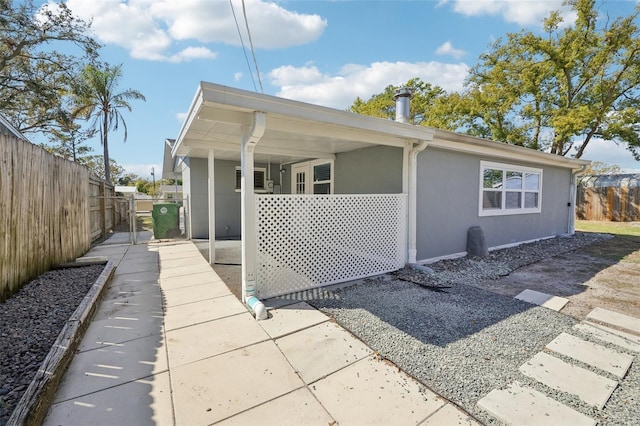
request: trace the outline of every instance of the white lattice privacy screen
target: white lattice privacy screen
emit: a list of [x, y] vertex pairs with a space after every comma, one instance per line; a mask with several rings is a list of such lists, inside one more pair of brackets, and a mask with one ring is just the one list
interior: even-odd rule
[[259, 297], [265, 298], [397, 270], [405, 265], [407, 196], [403, 194], [386, 194], [382, 195], [257, 195], [257, 291]]

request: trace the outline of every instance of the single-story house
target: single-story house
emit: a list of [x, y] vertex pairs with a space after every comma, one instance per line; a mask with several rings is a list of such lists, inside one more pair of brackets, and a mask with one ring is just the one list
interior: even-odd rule
[[[480, 225], [490, 248], [498, 248], [574, 232], [576, 174], [590, 163], [511, 145], [407, 123], [409, 91], [398, 93], [398, 119], [391, 121], [209, 83], [201, 81], [177, 139], [166, 141], [163, 177], [181, 176], [189, 214], [190, 238], [208, 238], [213, 249], [216, 237], [242, 236], [242, 275], [245, 298], [272, 296], [396, 270], [407, 264], [424, 263], [446, 257], [465, 255], [468, 228]], [[216, 250], [211, 249], [212, 264]]]

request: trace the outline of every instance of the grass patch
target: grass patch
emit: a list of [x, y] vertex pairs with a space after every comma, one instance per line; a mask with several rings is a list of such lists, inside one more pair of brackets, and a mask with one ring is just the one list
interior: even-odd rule
[[615, 235], [640, 237], [640, 222], [622, 222], [600, 221], [592, 221], [576, 220], [575, 227], [576, 231], [600, 233], [606, 233]]
[[576, 220], [576, 231], [612, 234], [614, 238], [586, 247], [584, 251], [592, 255], [618, 262], [640, 264], [640, 222], [620, 222], [598, 221], [584, 221]]

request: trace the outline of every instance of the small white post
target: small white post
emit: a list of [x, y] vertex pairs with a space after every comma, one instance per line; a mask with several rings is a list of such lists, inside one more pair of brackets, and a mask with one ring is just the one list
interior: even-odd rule
[[208, 207], [209, 213], [208, 217], [209, 235], [209, 261], [210, 265], [215, 264], [215, 203], [214, 160], [214, 150], [210, 149], [208, 153]]

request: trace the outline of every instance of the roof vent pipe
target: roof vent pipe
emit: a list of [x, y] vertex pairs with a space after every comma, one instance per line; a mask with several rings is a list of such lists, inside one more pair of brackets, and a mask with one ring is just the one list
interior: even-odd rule
[[396, 122], [405, 123], [410, 123], [410, 100], [414, 91], [408, 87], [401, 87], [395, 91], [394, 98], [396, 102], [395, 119]]

